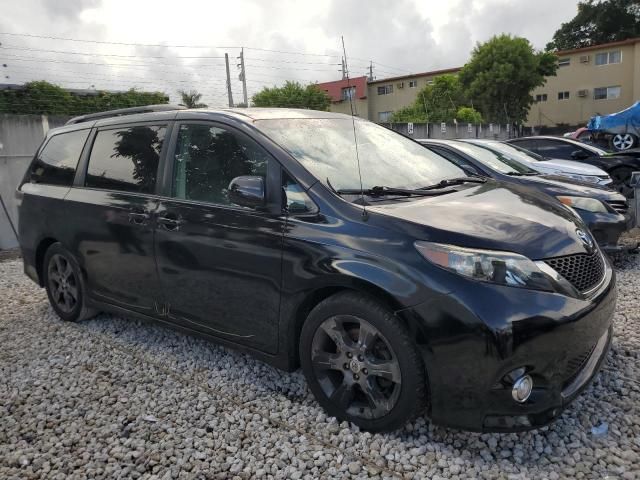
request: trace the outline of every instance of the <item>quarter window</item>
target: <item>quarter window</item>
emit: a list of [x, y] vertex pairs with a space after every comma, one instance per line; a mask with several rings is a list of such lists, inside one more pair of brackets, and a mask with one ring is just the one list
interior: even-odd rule
[[36, 183], [42, 183], [54, 185], [71, 186], [73, 182], [78, 161], [90, 130], [79, 130], [70, 132], [57, 134], [51, 137], [31, 166], [29, 177], [30, 181]]
[[155, 189], [159, 161], [166, 130], [166, 126], [134, 126], [125, 128], [98, 131], [91, 151], [85, 183], [87, 187], [143, 193], [153, 193]]
[[179, 129], [174, 160], [173, 196], [181, 199], [194, 200], [218, 204], [229, 205], [228, 186], [236, 176], [249, 175], [266, 177], [269, 156], [259, 145], [252, 140], [229, 129], [221, 127], [202, 124], [182, 124]]
[[287, 212], [291, 214], [303, 214], [312, 212], [316, 210], [315, 204], [313, 202], [302, 188], [290, 175], [283, 171], [283, 178], [282, 182], [283, 186], [284, 202]]

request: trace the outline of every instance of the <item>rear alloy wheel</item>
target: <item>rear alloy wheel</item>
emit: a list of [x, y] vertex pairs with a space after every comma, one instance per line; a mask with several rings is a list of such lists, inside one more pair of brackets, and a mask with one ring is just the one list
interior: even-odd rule
[[610, 171], [610, 175], [612, 179], [613, 183], [612, 188], [619, 192], [627, 198], [633, 198], [634, 188], [630, 186], [633, 169], [626, 167], [621, 167]]
[[423, 363], [416, 346], [395, 316], [370, 298], [349, 292], [330, 297], [313, 310], [303, 328], [300, 345], [302, 367], [311, 389], [320, 403], [330, 415], [353, 422], [364, 429], [374, 431], [396, 429], [423, 411], [426, 400], [426, 387]]
[[616, 151], [620, 151], [627, 150], [634, 147], [636, 143], [636, 138], [633, 134], [627, 133], [622, 134], [617, 134], [613, 136], [611, 142], [613, 147]]
[[43, 266], [44, 281], [50, 303], [60, 318], [67, 321], [78, 321], [92, 317], [98, 312], [93, 309], [86, 307], [84, 295], [84, 286], [79, 267], [69, 252], [62, 247], [60, 243], [55, 243], [49, 247], [45, 255]]

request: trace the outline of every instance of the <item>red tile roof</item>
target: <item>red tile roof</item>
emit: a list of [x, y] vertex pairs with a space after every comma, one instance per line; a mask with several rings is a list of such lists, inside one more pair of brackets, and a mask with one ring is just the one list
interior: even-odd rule
[[347, 88], [349, 85], [356, 88], [355, 97], [357, 99], [363, 99], [367, 97], [367, 76], [361, 76], [363, 77], [352, 78], [348, 81], [345, 79], [330, 82], [318, 83], [317, 86], [322, 90], [326, 91], [331, 98], [333, 102], [338, 102], [342, 101], [342, 89]]

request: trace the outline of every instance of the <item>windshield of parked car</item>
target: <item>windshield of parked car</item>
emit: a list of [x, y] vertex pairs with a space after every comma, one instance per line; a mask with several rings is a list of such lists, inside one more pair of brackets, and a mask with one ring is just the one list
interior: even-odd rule
[[515, 173], [520, 174], [534, 174], [538, 172], [530, 168], [515, 156], [493, 149], [493, 143], [490, 147], [489, 145], [475, 144], [463, 142], [453, 142], [455, 148], [472, 157], [489, 167], [502, 173], [509, 174]]
[[[361, 188], [357, 164], [353, 127], [351, 117], [314, 119], [306, 118], [257, 120], [255, 125], [274, 141], [284, 148], [318, 179], [327, 185], [327, 179], [334, 190]], [[465, 176], [465, 172], [444, 158], [413, 141], [397, 133], [368, 121], [357, 119], [355, 125], [363, 189], [369, 189], [378, 186], [413, 189], [432, 185], [443, 180]]]
[[598, 156], [608, 155], [608, 152], [592, 144], [589, 144], [571, 139], [564, 139], [562, 140], [573, 145], [578, 149], [585, 149], [593, 153]]

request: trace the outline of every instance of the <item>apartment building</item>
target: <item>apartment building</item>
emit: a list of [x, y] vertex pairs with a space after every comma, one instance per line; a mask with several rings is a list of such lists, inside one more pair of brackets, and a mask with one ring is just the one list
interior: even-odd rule
[[[536, 100], [530, 110], [526, 124], [532, 126], [585, 125], [593, 115], [613, 113], [625, 109], [640, 99], [640, 38], [636, 38], [584, 48], [557, 52], [559, 60], [559, 67], [556, 76], [547, 78], [545, 85], [536, 89], [532, 94]], [[393, 112], [411, 104], [416, 100], [418, 92], [439, 75], [457, 73], [460, 67], [367, 81], [367, 77], [360, 77], [351, 81], [360, 85], [356, 93], [359, 115], [375, 122], [387, 122]], [[320, 83], [319, 87], [331, 92], [332, 100], [331, 111], [349, 113], [349, 104], [344, 102], [343, 92], [346, 86], [345, 81]], [[367, 92], [361, 97], [362, 90]]]
[[318, 87], [326, 92], [331, 99], [331, 103], [330, 110], [333, 112], [351, 114], [351, 104], [353, 104], [355, 115], [364, 118], [369, 118], [368, 100], [367, 93], [367, 76], [354, 78], [316, 84]]
[[557, 52], [559, 65], [556, 77], [548, 77], [545, 85], [536, 89], [532, 94], [536, 100], [530, 109], [527, 124], [533, 126], [552, 126], [560, 124], [567, 124], [573, 126], [586, 124], [591, 117], [598, 114], [609, 114], [625, 109], [640, 99], [640, 38], [636, 38], [584, 48]]

